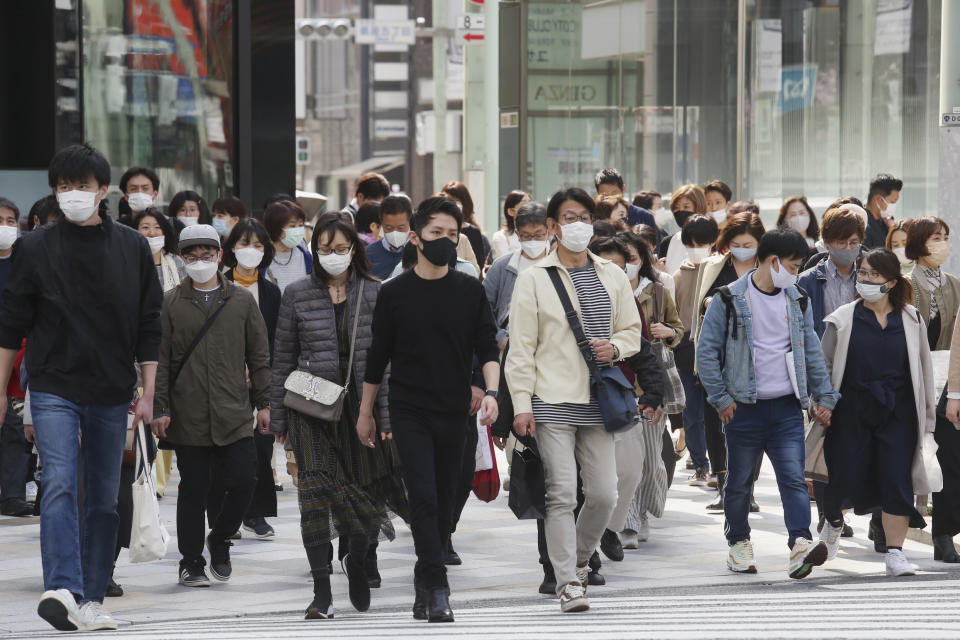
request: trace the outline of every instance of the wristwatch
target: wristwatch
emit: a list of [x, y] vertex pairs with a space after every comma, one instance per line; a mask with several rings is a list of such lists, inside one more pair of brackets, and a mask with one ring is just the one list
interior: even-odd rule
[[489, 396], [494, 398], [495, 399], [499, 398], [498, 397], [498, 391], [496, 390], [486, 390], [485, 395], [485, 396]]

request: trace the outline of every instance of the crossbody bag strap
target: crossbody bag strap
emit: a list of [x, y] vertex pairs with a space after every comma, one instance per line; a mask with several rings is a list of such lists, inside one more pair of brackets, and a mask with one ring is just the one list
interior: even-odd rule
[[354, 357], [355, 345], [361, 307], [362, 297], [365, 278], [360, 277], [359, 282], [358, 293], [355, 314], [351, 336], [350, 352], [348, 362], [347, 374], [344, 386], [345, 392], [349, 387], [353, 376], [352, 365]]
[[580, 319], [572, 304], [561, 278], [557, 267], [548, 267], [547, 271], [559, 297], [566, 317], [577, 342], [578, 347], [591, 373], [596, 380], [600, 380], [600, 372], [594, 356], [593, 351], [586, 336]]
[[220, 313], [229, 303], [230, 298], [228, 297], [207, 319], [186, 350], [177, 369], [170, 378], [169, 387], [171, 394], [175, 384], [187, 361], [205, 335], [209, 330]]

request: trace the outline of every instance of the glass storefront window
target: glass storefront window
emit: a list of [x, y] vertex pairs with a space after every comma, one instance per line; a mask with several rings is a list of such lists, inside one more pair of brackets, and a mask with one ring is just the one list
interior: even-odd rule
[[160, 200], [167, 203], [178, 190], [193, 189], [210, 201], [233, 193], [233, 103], [234, 17], [233, 0], [84, 0], [83, 5], [83, 114], [85, 139], [105, 153], [114, 171], [113, 185], [128, 166], [147, 166], [157, 171], [161, 180]]

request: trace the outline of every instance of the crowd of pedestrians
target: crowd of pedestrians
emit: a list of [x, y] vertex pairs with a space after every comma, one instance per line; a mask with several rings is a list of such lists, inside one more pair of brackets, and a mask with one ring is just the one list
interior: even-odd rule
[[[488, 238], [480, 226], [468, 187], [457, 180], [416, 204], [376, 173], [361, 176], [348, 206], [312, 219], [291, 195], [272, 195], [255, 216], [235, 196], [208, 202], [193, 190], [172, 194], [164, 212], [160, 179], [149, 167], [125, 170], [115, 217], [106, 205], [112, 169], [104, 155], [84, 144], [58, 151], [48, 170], [52, 194], [36, 202], [24, 221], [15, 203], [0, 197], [0, 507], [8, 516], [40, 515], [44, 586], [37, 614], [59, 630], [117, 629], [103, 598], [124, 594], [113, 573], [121, 547], [131, 546], [134, 468], [130, 433], [148, 432], [158, 499], [165, 494], [174, 461], [179, 473], [176, 519], [180, 585], [200, 588], [231, 579], [231, 541], [246, 533], [269, 539], [277, 512], [274, 443], [286, 448], [298, 495], [302, 541], [314, 587], [306, 619], [334, 618], [331, 573], [338, 563], [348, 578], [350, 605], [365, 612], [381, 582], [377, 553], [402, 520], [414, 534], [413, 618], [452, 623], [448, 566], [462, 564], [452, 540], [473, 481], [475, 455], [485, 427], [513, 465], [526, 465], [511, 489], [541, 468], [538, 543], [544, 576], [539, 592], [556, 596], [564, 613], [588, 610], [587, 589], [603, 585], [600, 554], [617, 563], [649, 537], [649, 518], [661, 518], [677, 462], [688, 456], [689, 485], [717, 490], [709, 510], [724, 512], [727, 568], [736, 573], [757, 573], [748, 515], [760, 509], [752, 491], [765, 456], [776, 473], [787, 536], [786, 573], [797, 580], [837, 556], [842, 538], [854, 536], [844, 512], [873, 515], [867, 534], [893, 576], [914, 574], [902, 548], [908, 527], [924, 527], [931, 512], [935, 559], [960, 563], [952, 541], [960, 529], [960, 338], [953, 330], [960, 306], [960, 280], [941, 269], [949, 254], [949, 226], [940, 218], [894, 219], [903, 182], [886, 174], [870, 182], [866, 200], [840, 196], [820, 216], [802, 195], [786, 198], [769, 228], [754, 203], [738, 200], [722, 180], [680, 186], [669, 196], [645, 189], [629, 200], [622, 175], [612, 167], [598, 171], [591, 194], [577, 186], [560, 189], [541, 202], [521, 189], [503, 201], [503, 226]], [[948, 382], [937, 402], [932, 352], [950, 350]], [[816, 502], [819, 539], [811, 532], [811, 502]]]

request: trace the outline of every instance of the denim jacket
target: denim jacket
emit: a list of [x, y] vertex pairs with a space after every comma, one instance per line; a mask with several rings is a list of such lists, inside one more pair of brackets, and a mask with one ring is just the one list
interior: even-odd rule
[[[706, 313], [698, 339], [697, 352], [698, 373], [711, 405], [721, 412], [733, 402], [751, 404], [757, 403], [757, 390], [754, 358], [752, 317], [748, 292], [748, 280], [755, 271], [751, 271], [729, 286], [733, 308], [728, 314], [728, 300], [721, 295], [715, 296]], [[841, 396], [832, 387], [819, 340], [815, 332], [811, 309], [801, 310], [800, 299], [803, 295], [796, 286], [791, 286], [784, 291], [788, 302], [791, 339], [796, 377], [802, 408], [808, 408], [810, 395], [815, 403], [832, 410]]]

